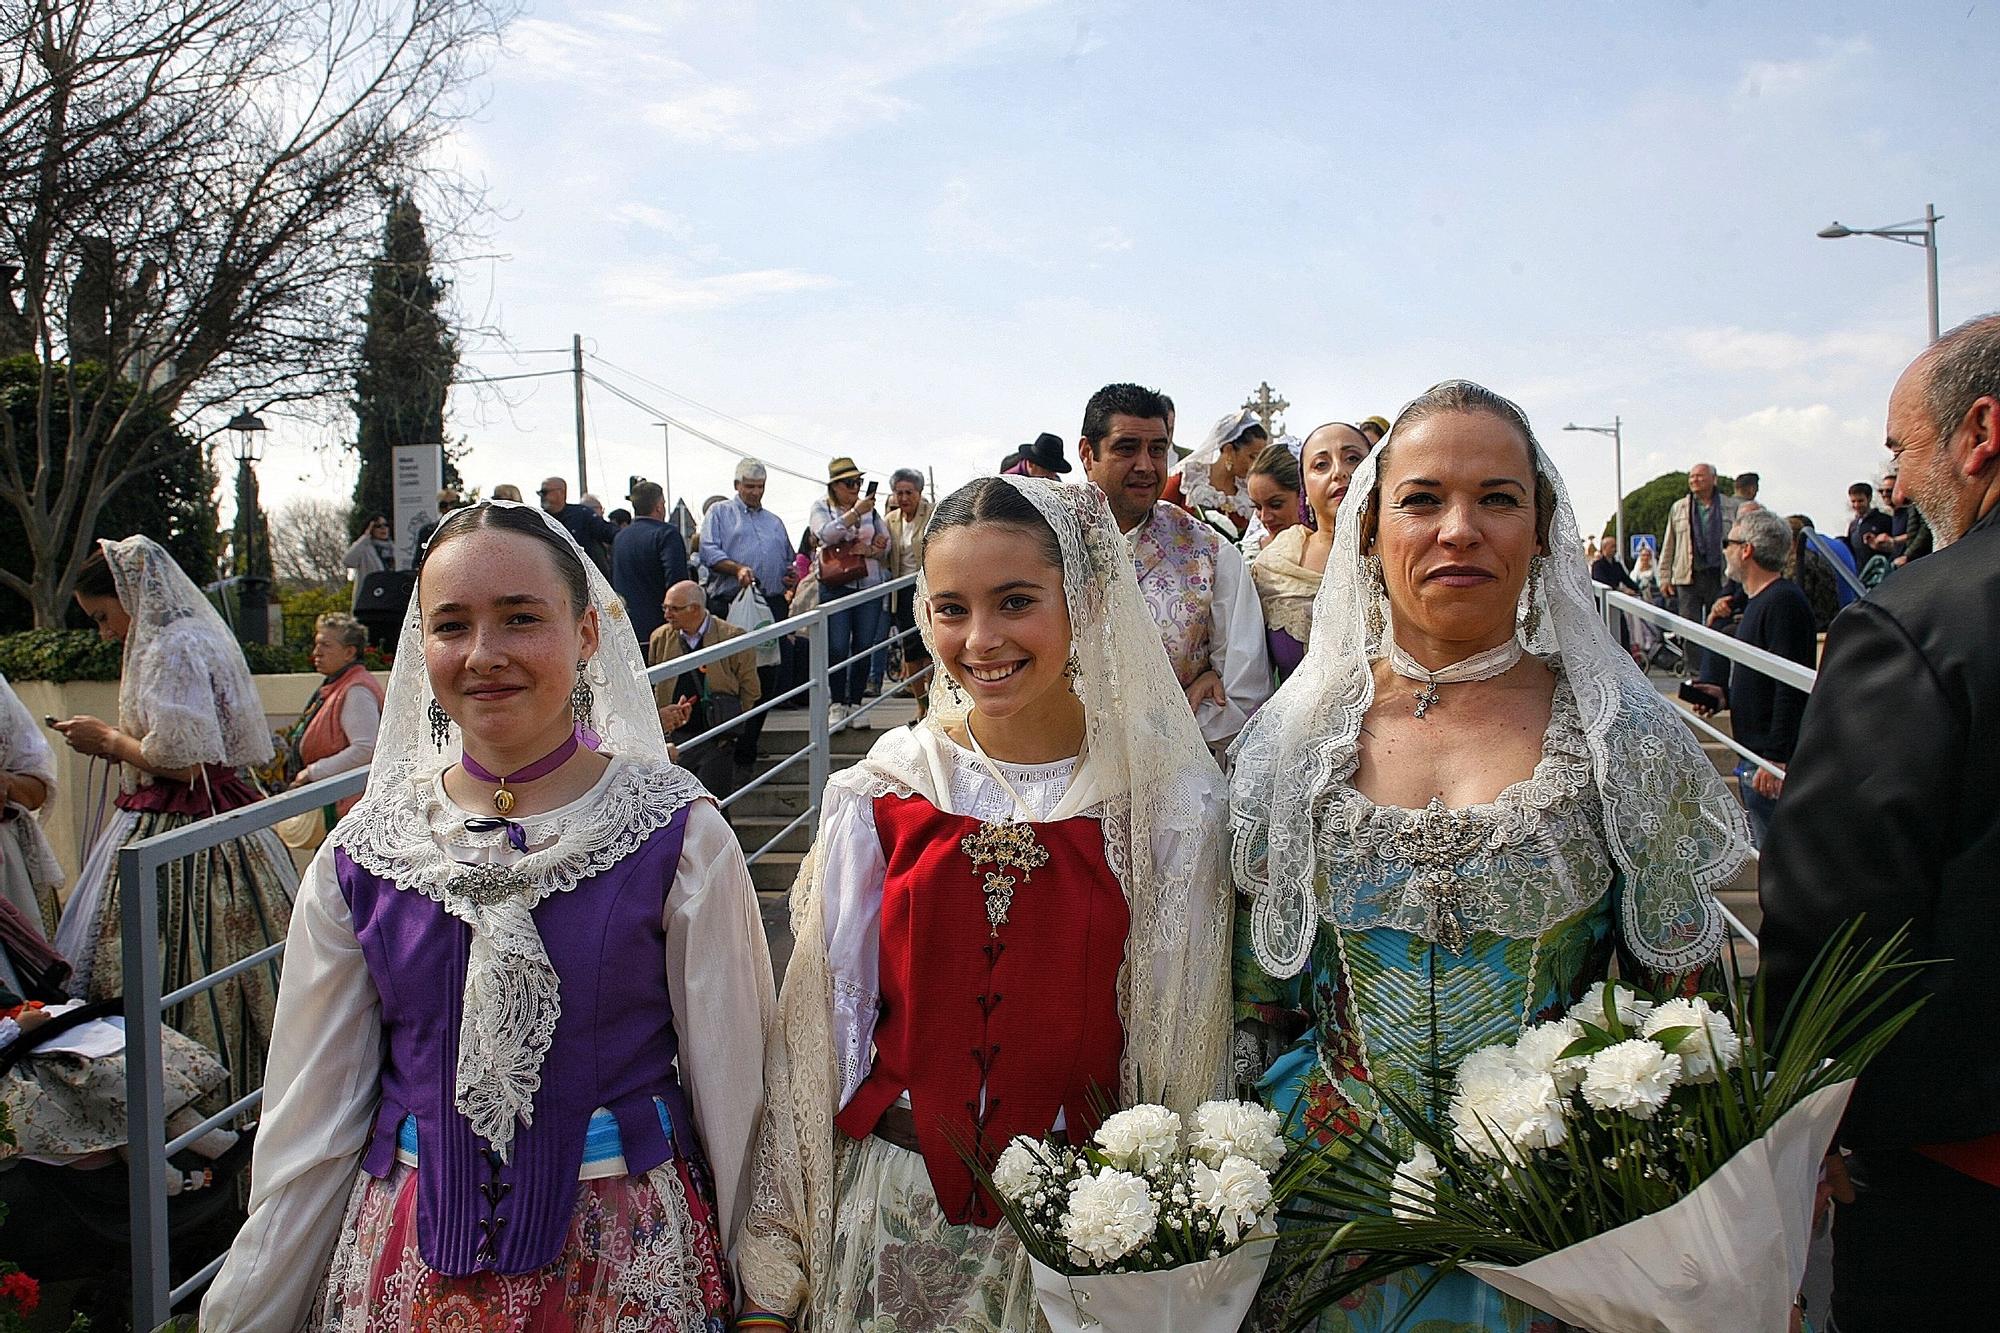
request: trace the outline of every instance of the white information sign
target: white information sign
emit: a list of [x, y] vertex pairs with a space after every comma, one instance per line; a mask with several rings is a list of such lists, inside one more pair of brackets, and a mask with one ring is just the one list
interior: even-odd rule
[[437, 495], [442, 485], [442, 451], [440, 444], [393, 447], [393, 539], [399, 553], [399, 568], [414, 568], [417, 536], [427, 526], [435, 522]]

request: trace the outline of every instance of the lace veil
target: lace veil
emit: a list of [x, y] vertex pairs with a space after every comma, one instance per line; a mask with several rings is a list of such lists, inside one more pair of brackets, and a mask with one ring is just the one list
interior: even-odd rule
[[[1160, 647], [1158, 632], [1141, 599], [1128, 547], [1096, 487], [1007, 475], [1047, 520], [1059, 539], [1086, 729], [1084, 757], [1052, 820], [1095, 812], [1102, 821], [1107, 859], [1125, 888], [1131, 920], [1119, 998], [1126, 1034], [1120, 1093], [1123, 1101], [1156, 1100], [1185, 1112], [1213, 1093], [1224, 1070], [1228, 1033], [1229, 903], [1220, 801], [1225, 786]], [[792, 918], [796, 941], [781, 1000], [783, 1038], [772, 1042], [766, 1069], [767, 1106], [751, 1225], [739, 1248], [739, 1265], [751, 1298], [767, 1308], [795, 1309], [806, 1299], [809, 1275], [828, 1273], [833, 1212], [832, 1118], [839, 1086], [827, 1032], [831, 1003], [821, 892], [823, 877], [816, 846], [793, 893]], [[948, 747], [901, 729], [886, 734], [858, 767], [834, 776], [830, 785], [860, 795], [919, 794], [949, 811]], [[964, 717], [968, 703], [946, 687], [941, 669], [933, 681], [924, 729], [936, 735]], [[1198, 845], [1196, 853], [1160, 865], [1156, 839], [1169, 830]], [[928, 610], [927, 578], [920, 574], [916, 602], [923, 639], [939, 662]]]
[[1202, 442], [1179, 466], [1183, 498], [1190, 507], [1225, 512], [1235, 517], [1247, 519], [1255, 514], [1255, 507], [1240, 484], [1234, 493], [1224, 494], [1215, 488], [1209, 478], [1210, 468], [1219, 459], [1224, 446], [1235, 441], [1249, 428], [1261, 424], [1253, 412], [1245, 409], [1224, 416], [1213, 425]]
[[[125, 642], [119, 693], [120, 728], [141, 739], [147, 763], [172, 770], [213, 762], [231, 768], [266, 764], [275, 752], [264, 710], [240, 646], [214, 607], [165, 550], [149, 537], [136, 535], [119, 541], [100, 541], [120, 603], [131, 621]], [[121, 783], [130, 791], [140, 776], [128, 766], [121, 770]]]
[[[484, 865], [461, 865], [440, 845], [435, 825], [457, 827], [464, 817], [439, 804], [437, 778], [461, 757], [462, 739], [455, 724], [441, 750], [431, 742], [427, 713], [434, 696], [425, 666], [420, 599], [413, 595], [401, 629], [366, 792], [328, 838], [364, 869], [426, 896], [471, 927], [472, 943], [465, 984], [455, 1104], [481, 1136], [506, 1155], [518, 1121], [527, 1123], [561, 1007], [558, 981], [530, 913], [550, 893], [565, 891], [631, 853], [685, 804], [706, 794], [697, 781], [670, 763], [636, 639], [617, 594], [552, 515], [534, 512], [574, 550], [586, 574], [599, 628], [599, 648], [584, 669], [593, 699], [587, 724], [600, 751], [625, 761], [601, 801], [575, 821], [552, 829], [524, 819], [530, 841], [525, 855], [508, 866], [504, 884], [494, 884]], [[503, 501], [486, 501], [490, 506], [527, 508]]]
[[[1622, 878], [1621, 936], [1641, 963], [1659, 972], [1679, 972], [1713, 960], [1726, 929], [1711, 891], [1731, 879], [1751, 854], [1746, 818], [1681, 718], [1614, 640], [1597, 610], [1583, 561], [1578, 526], [1562, 478], [1536, 443], [1535, 468], [1553, 489], [1556, 504], [1541, 578], [1524, 590], [1521, 629], [1525, 650], [1560, 666], [1573, 692], [1590, 754], [1608, 848]], [[1375, 923], [1359, 916], [1349, 921], [1324, 890], [1321, 860], [1332, 790], [1350, 778], [1358, 761], [1357, 736], [1375, 694], [1371, 664], [1384, 655], [1384, 636], [1393, 632], [1387, 597], [1364, 571], [1360, 539], [1362, 512], [1394, 433], [1359, 466], [1338, 514], [1333, 548], [1315, 605], [1310, 645], [1299, 668], [1249, 722], [1233, 750], [1232, 807], [1236, 882], [1251, 898], [1251, 944], [1260, 967], [1275, 977], [1290, 977], [1305, 967], [1322, 918], [1359, 930]], [[1432, 391], [1469, 388], [1452, 382]]]

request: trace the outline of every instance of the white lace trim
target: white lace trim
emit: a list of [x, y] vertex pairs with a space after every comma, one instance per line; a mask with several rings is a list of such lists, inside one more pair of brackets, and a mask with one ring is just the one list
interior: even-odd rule
[[[1183, 497], [1191, 508], [1216, 510], [1247, 519], [1255, 514], [1255, 505], [1242, 490], [1230, 495], [1225, 495], [1203, 476], [1192, 473], [1183, 473]], [[1205, 466], [1200, 472], [1207, 472]]]
[[678, 1330], [705, 1330], [708, 1314], [700, 1286], [702, 1266], [696, 1243], [697, 1227], [680, 1172], [671, 1161], [648, 1173], [647, 1179], [661, 1200], [666, 1216], [662, 1223], [638, 1242], [629, 1262], [614, 1282], [614, 1292], [637, 1309], [621, 1315], [616, 1327], [617, 1333], [648, 1333], [665, 1325]]
[[[561, 1013], [560, 985], [531, 913], [551, 893], [566, 892], [631, 855], [682, 808], [707, 793], [691, 775], [678, 767], [616, 758], [586, 796], [557, 810], [517, 821], [528, 833], [530, 850], [512, 862], [503, 834], [468, 834], [462, 826], [468, 814], [447, 800], [439, 778], [399, 799], [372, 790], [330, 836], [363, 870], [427, 897], [471, 927], [472, 939], [465, 980], [455, 1094], [456, 1108], [504, 1160], [518, 1124], [530, 1124], [542, 1066]], [[448, 854], [453, 847], [475, 853], [470, 865]]]

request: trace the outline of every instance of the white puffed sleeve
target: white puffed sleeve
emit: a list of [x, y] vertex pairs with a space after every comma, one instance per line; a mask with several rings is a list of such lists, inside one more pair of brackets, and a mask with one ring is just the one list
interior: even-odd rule
[[302, 1328], [325, 1276], [378, 1101], [381, 1054], [380, 1003], [335, 877], [332, 844], [326, 844], [310, 865], [293, 911], [267, 1068], [264, 1104], [254, 1152], [250, 1213], [201, 1307], [200, 1326], [207, 1333]]
[[126, 669], [140, 672], [139, 718], [120, 718], [125, 729], [137, 735], [145, 763], [158, 770], [178, 770], [223, 761], [226, 747], [211, 670], [204, 650], [206, 641], [198, 635], [167, 631], [159, 634], [146, 647], [143, 661]]
[[47, 808], [55, 794], [57, 767], [54, 753], [33, 717], [12, 690], [4, 675], [0, 675], [0, 773], [36, 778], [48, 789]]
[[756, 893], [737, 838], [712, 801], [699, 800], [690, 807], [675, 882], [665, 903], [666, 971], [680, 1045], [680, 1070], [715, 1183], [721, 1236], [733, 1239], [750, 1198], [751, 1162], [763, 1101], [763, 1052], [776, 1007], [773, 974]]
[[1260, 705], [1270, 696], [1272, 685], [1261, 603], [1241, 552], [1234, 545], [1224, 542], [1217, 549], [1215, 582], [1211, 612], [1211, 662], [1221, 678], [1228, 702], [1223, 706], [1204, 702], [1197, 715], [1204, 740], [1215, 746], [1232, 741]]
[[832, 785], [826, 791], [827, 810], [822, 831], [824, 876], [822, 905], [832, 997], [830, 1045], [840, 1083], [837, 1105], [843, 1109], [872, 1068], [872, 1038], [879, 1015], [880, 990], [879, 975], [880, 921], [886, 862], [874, 819], [874, 803], [867, 796]]

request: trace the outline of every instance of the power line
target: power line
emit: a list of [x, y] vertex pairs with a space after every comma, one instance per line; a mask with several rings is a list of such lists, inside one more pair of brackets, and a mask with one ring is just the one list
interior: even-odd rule
[[494, 383], [559, 375], [568, 375], [572, 373], [568, 368], [493, 376], [457, 377], [450, 381], [452, 385]]
[[830, 460], [833, 456], [830, 452], [812, 447], [693, 399], [626, 368], [610, 362], [594, 351], [587, 356], [601, 365], [659, 392], [717, 418], [798, 450], [822, 462]]
[[586, 378], [628, 404], [652, 414], [657, 419], [739, 458], [756, 459], [769, 469], [817, 486], [825, 486], [825, 479], [791, 469], [724, 441], [678, 418], [632, 394], [594, 372], [585, 371]]

